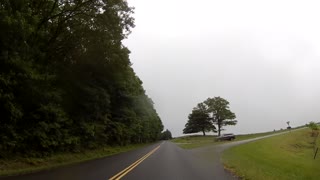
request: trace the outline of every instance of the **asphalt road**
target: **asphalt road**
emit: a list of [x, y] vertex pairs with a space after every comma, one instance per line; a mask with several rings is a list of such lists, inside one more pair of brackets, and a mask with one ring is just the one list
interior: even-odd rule
[[2, 180], [74, 180], [106, 180], [110, 178], [156, 148], [160, 145], [160, 147], [131, 171], [122, 178], [121, 179], [137, 180], [144, 179], [160, 180], [167, 179], [183, 180], [194, 179], [222, 179], [220, 178], [216, 178], [218, 175], [213, 174], [212, 168], [207, 164], [207, 162], [193, 155], [190, 151], [182, 149], [176, 145], [168, 141], [164, 141], [141, 149], [104, 158], [103, 159], [95, 160], [78, 164], [39, 172], [20, 176], [4, 177], [0, 178]]
[[[0, 180], [83, 180], [106, 180], [111, 178], [132, 164], [127, 170], [119, 175], [123, 180], [138, 180], [142, 179], [161, 180], [165, 179], [168, 180], [172, 179], [176, 180], [211, 179], [227, 180], [232, 179], [237, 179], [224, 169], [220, 161], [221, 153], [226, 149], [241, 144], [272, 136], [273, 135], [266, 136], [247, 140], [228, 143], [219, 145], [215, 145], [191, 150], [185, 150], [168, 141], [163, 141], [147, 147], [125, 153], [120, 154], [100, 159], [54, 169], [18, 176], [4, 177], [0, 177]], [[117, 179], [116, 176], [113, 180]]]
[[158, 145], [161, 143], [158, 143], [147, 147], [132, 151], [115, 155], [100, 159], [90, 161], [68, 166], [64, 166], [62, 167], [49, 170], [42, 171], [34, 173], [17, 176], [5, 177], [0, 177], [0, 180], [107, 180], [114, 175], [149, 152]]

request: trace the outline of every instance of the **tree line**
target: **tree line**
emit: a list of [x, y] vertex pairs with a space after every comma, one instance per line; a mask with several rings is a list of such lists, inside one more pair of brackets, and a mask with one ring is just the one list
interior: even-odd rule
[[56, 152], [73, 151], [80, 151], [85, 148], [96, 148], [106, 145], [121, 145], [154, 141], [160, 138], [163, 127], [161, 120], [154, 108], [152, 100], [147, 96], [142, 86], [142, 82], [132, 69], [129, 57], [130, 51], [122, 44], [122, 40], [126, 38], [134, 26], [133, 9], [125, 1], [119, 0], [4, 0], [0, 2], [0, 129], [0, 158], [15, 154], [43, 156]]
[[197, 105], [188, 116], [188, 121], [186, 124], [184, 130], [183, 128], [183, 133], [186, 134], [202, 132], [205, 137], [207, 131], [208, 132], [212, 131], [214, 132], [218, 132], [218, 136], [220, 136], [224, 126], [231, 125], [236, 125], [237, 121], [236, 119], [235, 121], [236, 115], [230, 110], [229, 106], [229, 102], [226, 100], [220, 97], [215, 97], [213, 98], [209, 98], [206, 100], [198, 104]]
[[171, 132], [167, 129], [161, 133], [161, 138], [159, 139], [164, 140], [169, 140], [173, 138]]

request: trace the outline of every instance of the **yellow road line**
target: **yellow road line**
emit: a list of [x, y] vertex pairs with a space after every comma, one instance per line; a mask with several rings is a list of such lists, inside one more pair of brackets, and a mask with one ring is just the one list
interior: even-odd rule
[[160, 148], [160, 145], [158, 146], [148, 153], [142, 157], [126, 168], [109, 179], [110, 180], [118, 180], [127, 174], [131, 171], [143, 161], [147, 158], [157, 150]]

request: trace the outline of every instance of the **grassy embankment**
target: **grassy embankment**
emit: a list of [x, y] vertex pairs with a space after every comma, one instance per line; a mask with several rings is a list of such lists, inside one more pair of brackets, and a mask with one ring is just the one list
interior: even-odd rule
[[[320, 179], [320, 152], [314, 160], [314, 156], [313, 139], [310, 134], [311, 130], [307, 128], [296, 131], [293, 131], [289, 133], [253, 142], [235, 147], [228, 150], [223, 154], [222, 159], [227, 169], [231, 170], [233, 172], [238, 176], [244, 179], [257, 179], [261, 180], [278, 179]], [[320, 149], [320, 139], [318, 137], [317, 144]]]
[[81, 162], [100, 158], [128, 151], [140, 148], [148, 144], [136, 144], [138, 145], [133, 145], [113, 147], [106, 147], [96, 150], [90, 150], [79, 153], [66, 153], [56, 154], [49, 157], [43, 158], [26, 158], [18, 157], [14, 158], [0, 159], [0, 176], [20, 174], [32, 172], [62, 166]]
[[[229, 142], [230, 141], [216, 142], [215, 139], [216, 136], [209, 135], [205, 136], [198, 135], [194, 135], [192, 136], [185, 136], [176, 138], [172, 140], [171, 141], [175, 143], [181, 147], [181, 148], [188, 149], [196, 148], [205, 146], [209, 146], [209, 145], [225, 143]], [[236, 139], [233, 141], [237, 141], [244, 140], [254, 138], [268, 135], [278, 133], [288, 131], [286, 130], [282, 130], [280, 131], [273, 132], [269, 132], [250, 134], [240, 135], [236, 135]]]

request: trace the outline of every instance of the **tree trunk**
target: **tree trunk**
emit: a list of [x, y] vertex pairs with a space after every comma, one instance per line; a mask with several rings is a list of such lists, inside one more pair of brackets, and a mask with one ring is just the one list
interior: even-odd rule
[[222, 135], [221, 134], [221, 124], [218, 120], [218, 136]]
[[203, 136], [206, 136], [205, 131], [203, 128], [202, 133], [203, 131]]

